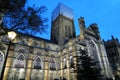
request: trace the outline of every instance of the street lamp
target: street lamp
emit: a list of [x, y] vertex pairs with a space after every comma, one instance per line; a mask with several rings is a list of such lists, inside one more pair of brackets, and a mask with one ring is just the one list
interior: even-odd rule
[[13, 31], [9, 31], [8, 33], [8, 37], [10, 41], [14, 40], [17, 34]]
[[12, 41], [14, 40], [17, 34], [13, 31], [9, 31], [8, 34], [8, 38], [9, 40], [7, 52], [6, 54], [4, 64], [3, 62], [3, 67], [0, 80], [3, 80], [4, 72], [5, 72], [5, 68], [6, 64], [9, 51], [11, 42]]

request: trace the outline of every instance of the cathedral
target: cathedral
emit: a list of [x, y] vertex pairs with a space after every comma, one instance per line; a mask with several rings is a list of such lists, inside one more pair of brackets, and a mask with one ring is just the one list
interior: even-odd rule
[[[80, 31], [80, 35], [76, 36], [75, 28], [74, 23], [73, 10], [70, 8], [60, 3], [59, 3], [57, 7], [53, 10], [51, 20], [51, 25], [52, 23], [51, 30], [51, 40], [47, 40], [42, 38], [37, 37], [18, 33], [16, 38], [9, 45], [7, 35], [1, 36], [0, 37], [0, 78], [2, 74], [2, 69], [5, 68], [3, 76], [3, 80], [60, 80], [63, 78], [66, 80], [77, 80], [76, 76], [77, 74], [74, 69], [74, 65], [76, 64], [76, 56], [78, 56], [80, 52], [80, 47], [82, 50], [86, 50], [88, 54], [92, 57], [98, 62], [97, 64], [101, 70], [101, 74], [109, 78], [113, 77], [110, 65], [108, 61], [104, 44], [100, 36], [100, 34], [99, 29], [97, 24], [92, 24], [88, 27], [85, 26], [85, 22], [83, 17], [80, 17], [78, 20]], [[3, 68], [5, 57], [7, 59], [6, 64]], [[6, 53], [8, 53], [8, 56], [6, 57]]]

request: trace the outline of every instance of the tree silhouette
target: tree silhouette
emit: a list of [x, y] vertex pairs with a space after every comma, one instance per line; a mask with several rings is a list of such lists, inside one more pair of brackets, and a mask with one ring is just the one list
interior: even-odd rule
[[32, 34], [32, 35], [36, 33], [40, 33], [40, 34], [44, 32], [46, 32], [48, 19], [43, 17], [43, 13], [47, 11], [47, 9], [44, 5], [40, 7], [38, 7], [38, 8], [33, 5], [32, 7], [26, 6], [25, 7], [26, 3], [26, 0], [0, 0], [0, 12], [4, 14], [3, 18], [2, 23], [0, 26], [0, 28], [4, 29], [4, 33], [1, 34], [5, 34], [8, 32], [6, 31], [12, 30], [28, 34]]
[[96, 63], [98, 63], [90, 57], [85, 50], [80, 49], [80, 56], [77, 56], [77, 71], [76, 69], [77, 73], [77, 79], [80, 80], [100, 80], [101, 75], [100, 74], [100, 70], [96, 67]]

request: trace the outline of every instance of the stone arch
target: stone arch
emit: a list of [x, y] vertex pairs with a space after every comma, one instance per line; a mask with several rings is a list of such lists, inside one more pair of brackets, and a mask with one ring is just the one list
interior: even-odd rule
[[4, 61], [5, 57], [4, 59], [4, 54], [1, 50], [0, 53], [0, 76], [1, 78], [1, 73]]
[[69, 59], [70, 67], [73, 68], [74, 67], [73, 60], [73, 56], [74, 55], [70, 54]]
[[65, 56], [63, 59], [63, 68], [67, 68], [67, 58]]
[[57, 79], [58, 76], [57, 71], [57, 60], [55, 58], [51, 58], [49, 64], [49, 80], [53, 80]]
[[18, 80], [22, 80], [23, 79], [24, 80], [25, 79], [25, 75], [26, 63], [26, 59], [24, 54], [23, 53], [19, 53], [16, 57], [14, 61], [13, 68], [10, 69], [9, 78], [9, 80], [14, 80], [14, 79]]
[[[106, 52], [103, 52], [104, 51], [104, 47], [103, 44], [100, 44], [100, 46], [97, 45], [96, 43], [95, 40], [92, 40], [92, 42], [95, 44], [97, 51], [97, 57], [98, 57], [99, 64], [101, 69], [102, 69], [102, 74], [106, 75], [107, 76], [109, 77], [109, 76], [112, 76], [112, 75], [110, 75], [111, 74], [111, 70], [109, 66], [109, 62], [108, 62], [107, 56], [106, 56]], [[108, 71], [109, 68], [109, 71]], [[101, 49], [101, 48], [103, 48]], [[103, 50], [103, 51], [102, 50]]]
[[57, 70], [60, 69], [61, 65], [60, 63], [61, 63], [60, 59], [57, 59], [56, 62]]
[[31, 77], [30, 75], [30, 80], [43, 80], [44, 73], [43, 70], [43, 61], [41, 57], [42, 56], [35, 56], [33, 59], [33, 63], [31, 71], [31, 75], [30, 73]]
[[98, 59], [100, 68], [103, 68], [102, 63], [101, 55], [99, 54], [101, 54], [99, 50], [99, 48], [95, 40], [91, 39], [90, 41], [93, 43], [96, 49], [97, 54], [96, 52], [96, 58]]
[[[4, 54], [1, 50], [0, 53], [0, 63], [2, 59], [4, 62]], [[2, 57], [2, 58], [1, 59], [1, 57]]]
[[66, 60], [70, 57], [64, 56], [63, 59], [63, 68], [62, 66], [63, 70], [63, 77], [62, 75], [63, 79], [66, 79], [68, 74], [67, 71], [67, 65], [68, 67], [67, 61], [69, 60]]
[[49, 68], [51, 70], [56, 70], [57, 69], [56, 66], [57, 68], [56, 64], [56, 60], [53, 58], [50, 59]]
[[36, 69], [43, 69], [43, 65], [42, 60], [40, 56], [36, 56], [33, 63], [33, 68]]
[[17, 55], [16, 58], [14, 66], [16, 68], [25, 68], [26, 67], [25, 64], [25, 57], [23, 53], [21, 53]]

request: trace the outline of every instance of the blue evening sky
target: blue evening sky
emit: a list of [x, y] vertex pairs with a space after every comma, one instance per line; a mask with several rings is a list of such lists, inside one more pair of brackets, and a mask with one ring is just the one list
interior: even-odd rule
[[84, 16], [86, 27], [87, 27], [92, 23], [97, 23], [100, 31], [101, 38], [105, 40], [111, 39], [111, 35], [112, 35], [116, 38], [117, 37], [120, 41], [120, 27], [119, 29], [120, 25], [120, 0], [28, 0], [28, 4], [33, 5], [31, 4], [35, 4], [37, 6], [44, 5], [46, 6], [48, 10], [45, 14], [45, 15], [49, 20], [48, 24], [49, 26], [48, 30], [48, 34], [43, 34], [39, 36], [46, 39], [50, 39], [51, 23], [51, 14], [52, 12], [59, 2], [60, 2], [69, 7], [72, 9], [73, 9], [74, 15], [74, 21], [75, 25], [76, 35], [79, 35], [80, 33], [78, 22], [78, 18], [82, 16], [83, 18]]

